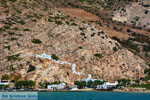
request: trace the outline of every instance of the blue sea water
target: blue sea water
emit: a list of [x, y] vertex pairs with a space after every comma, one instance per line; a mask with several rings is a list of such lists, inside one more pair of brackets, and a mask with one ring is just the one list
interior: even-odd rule
[[139, 93], [123, 92], [39, 92], [39, 99], [37, 100], [150, 100], [150, 93]]

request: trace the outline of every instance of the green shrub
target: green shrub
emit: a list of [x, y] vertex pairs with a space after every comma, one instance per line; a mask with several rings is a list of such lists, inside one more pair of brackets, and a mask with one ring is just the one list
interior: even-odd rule
[[77, 48], [81, 49], [84, 47], [80, 46]]
[[23, 36], [23, 34], [15, 34], [18, 36]]
[[56, 84], [60, 84], [61, 82], [59, 81], [55, 81], [51, 83], [47, 81], [43, 82], [40, 82], [39, 84], [41, 88], [47, 88], [48, 85]]
[[50, 16], [48, 19], [48, 22], [53, 22], [52, 18]]
[[131, 30], [129, 29], [127, 29], [127, 32], [131, 32]]
[[85, 33], [81, 32], [80, 34], [84, 36], [85, 36]]
[[16, 33], [12, 32], [8, 32], [9, 35], [14, 35]]
[[77, 24], [75, 23], [73, 23], [70, 25], [77, 26]]
[[127, 40], [120, 40], [120, 39], [116, 37], [113, 37], [111, 38], [117, 41], [123, 46], [128, 49], [131, 50], [131, 49], [139, 53], [140, 51], [140, 49], [137, 44], [135, 44], [131, 41], [134, 39], [130, 38]]
[[23, 88], [21, 87], [28, 88], [33, 88], [31, 87], [35, 86], [35, 82], [31, 80], [25, 80], [23, 81], [19, 81], [15, 82], [15, 87], [18, 88]]
[[20, 29], [16, 27], [13, 27], [15, 28], [11, 28], [16, 31]]
[[103, 33], [99, 32], [97, 34], [98, 36]]
[[113, 35], [112, 39], [117, 41], [120, 42], [120, 39], [118, 37], [114, 36]]
[[15, 74], [14, 79], [15, 82], [19, 80], [21, 77], [22, 76], [18, 75], [16, 76]]
[[92, 33], [91, 36], [92, 37], [97, 33]]
[[150, 46], [146, 45], [143, 45], [143, 51], [146, 52], [150, 52]]
[[20, 23], [22, 25], [24, 25], [26, 23], [22, 20], [17, 22]]
[[13, 38], [13, 36], [10, 40], [12, 41], [17, 40], [17, 38]]
[[98, 86], [96, 85], [100, 85], [104, 84], [104, 81], [101, 81], [97, 80], [93, 82], [92, 83], [92, 87], [95, 88]]
[[62, 25], [63, 24], [62, 21], [58, 20], [60, 21], [56, 21], [54, 22], [58, 25]]
[[1, 27], [0, 30], [0, 35], [2, 33], [3, 29]]
[[5, 89], [9, 88], [9, 85], [0, 85], [0, 89]]
[[79, 89], [81, 89], [85, 87], [86, 86], [86, 82], [82, 81], [81, 82], [79, 81], [75, 81], [74, 84], [78, 86]]
[[99, 58], [100, 60], [103, 56], [101, 54], [97, 53], [95, 54], [94, 55], [94, 56]]
[[38, 39], [34, 39], [33, 38], [32, 43], [37, 44], [41, 44], [42, 42], [42, 41]]
[[150, 68], [146, 68], [144, 71], [144, 73], [150, 75]]
[[138, 85], [140, 83], [140, 79], [136, 79], [135, 81]]
[[123, 78], [121, 79], [117, 79], [118, 82], [120, 86], [124, 86], [132, 80]]
[[4, 50], [6, 47], [9, 51], [10, 49], [10, 45], [8, 46], [4, 46]]
[[37, 22], [37, 20], [35, 19], [31, 20], [34, 22]]
[[16, 2], [18, 0], [8, 0], [11, 2]]
[[30, 64], [29, 67], [28, 71], [26, 72], [28, 73], [34, 71], [35, 71], [35, 69], [36, 67]]
[[4, 29], [10, 29], [10, 26], [4, 26]]
[[133, 84], [129, 87], [138, 88], [143, 88], [150, 89], [150, 84]]
[[10, 78], [11, 77], [7, 74], [3, 75], [2, 76], [2, 80], [9, 80]]
[[7, 56], [7, 61], [13, 61], [11, 60], [15, 61], [21, 59], [19, 58], [20, 54], [15, 54], [17, 55]]
[[70, 24], [69, 21], [66, 21], [66, 24], [69, 25]]
[[53, 54], [52, 53], [52, 57], [51, 55], [52, 59], [57, 60], [59, 59], [57, 55]]
[[113, 51], [116, 52], [118, 49], [115, 47], [113, 47]]
[[22, 31], [30, 31], [30, 29], [25, 29]]

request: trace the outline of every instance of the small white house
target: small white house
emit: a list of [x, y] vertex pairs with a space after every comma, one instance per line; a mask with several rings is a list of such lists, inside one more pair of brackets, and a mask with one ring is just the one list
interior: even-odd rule
[[74, 91], [78, 90], [78, 86], [77, 85], [73, 85], [70, 91]]
[[55, 84], [49, 85], [48, 84], [47, 89], [54, 90], [63, 90], [66, 86], [66, 84], [65, 83], [61, 83], [59, 84]]
[[[82, 79], [83, 82], [84, 80], [87, 84], [88, 81], [91, 81], [93, 82], [99, 79], [95, 79], [91, 77], [93, 76], [90, 74], [88, 74], [88, 78], [86, 79]], [[99, 81], [104, 81], [100, 79]]]
[[1, 82], [1, 78], [0, 80], [0, 85], [8, 85], [8, 82]]
[[112, 83], [106, 82], [102, 85], [97, 85], [97, 88], [95, 89], [106, 89], [113, 88], [117, 87], [118, 83], [118, 81], [115, 81], [115, 83]]

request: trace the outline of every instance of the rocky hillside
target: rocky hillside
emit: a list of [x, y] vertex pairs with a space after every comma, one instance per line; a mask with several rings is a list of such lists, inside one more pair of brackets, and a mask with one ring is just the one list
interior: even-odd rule
[[[67, 0], [69, 1], [63, 0], [57, 0], [57, 3], [55, 0], [51, 0], [51, 2], [59, 8], [64, 13], [70, 16], [85, 20], [88, 18], [89, 19], [88, 21], [90, 24], [94, 24], [97, 28], [106, 32], [107, 32], [108, 36], [116, 40], [126, 48], [130, 50], [138, 55], [142, 56], [147, 62], [148, 63], [149, 63], [150, 57], [150, 38], [149, 33], [150, 35], [150, 30], [146, 24], [148, 23], [149, 18], [148, 14], [145, 14], [145, 12], [149, 11], [149, 0]], [[83, 9], [88, 12], [89, 12], [95, 16], [92, 16], [83, 12]], [[136, 19], [137, 15], [139, 15], [138, 21], [135, 22], [135, 17]], [[124, 18], [130, 20], [126, 22], [123, 20]], [[122, 17], [121, 13], [122, 13], [128, 16], [123, 16]], [[63, 9], [67, 7], [69, 8], [69, 10]], [[128, 9], [127, 13], [123, 10]], [[139, 10], [134, 11], [134, 8]], [[142, 25], [143, 24], [143, 26], [139, 26], [140, 24]], [[146, 23], [145, 26], [143, 23]], [[133, 21], [133, 24], [130, 24], [132, 23]], [[143, 15], [143, 19], [142, 17]]]
[[148, 0], [139, 0], [139, 1], [126, 6], [127, 7], [123, 7], [118, 10], [120, 11], [116, 11], [116, 13], [114, 15], [113, 20], [115, 20], [125, 23], [129, 24], [133, 26], [139, 27], [143, 27], [147, 29], [150, 29], [150, 1]]
[[[106, 32], [94, 26], [90, 21], [82, 19], [75, 17], [69, 16], [65, 13], [61, 12], [62, 8], [58, 8], [52, 1], [48, 0], [43, 1], [39, 0], [0, 0], [0, 13], [1, 11], [0, 20], [0, 67], [1, 75], [8, 73], [8, 74], [19, 73], [22, 75], [23, 79], [28, 79], [35, 80], [37, 85], [39, 82], [46, 81], [63, 81], [72, 84], [75, 80], [79, 80], [83, 78], [88, 78], [87, 74], [92, 74], [93, 78], [108, 80], [115, 80], [119, 78], [126, 78], [135, 79], [144, 76], [144, 69], [148, 67], [146, 61], [140, 56], [135, 54], [127, 49], [118, 42], [110, 38]], [[40, 58], [33, 56], [36, 54], [41, 54], [44, 52], [51, 55], [52, 53], [58, 60], [65, 61], [76, 64], [76, 69], [78, 72], [87, 73], [84, 75], [78, 75], [73, 73], [70, 65], [63, 64], [65, 65], [55, 63], [51, 60]], [[90, 15], [92, 13], [87, 13]]]

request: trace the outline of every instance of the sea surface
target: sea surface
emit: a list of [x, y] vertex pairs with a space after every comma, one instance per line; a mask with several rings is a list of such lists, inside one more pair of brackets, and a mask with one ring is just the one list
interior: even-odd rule
[[95, 91], [97, 92], [39, 92], [39, 96], [38, 100], [150, 100], [150, 93], [140, 93], [124, 92], [99, 92]]

